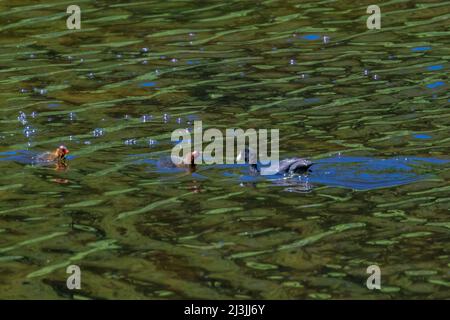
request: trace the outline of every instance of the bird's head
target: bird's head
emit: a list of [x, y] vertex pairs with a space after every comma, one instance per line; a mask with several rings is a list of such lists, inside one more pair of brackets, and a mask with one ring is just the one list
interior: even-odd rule
[[68, 148], [63, 145], [62, 145], [58, 147], [55, 152], [58, 158], [62, 160], [63, 158], [64, 160], [66, 156], [69, 152]]

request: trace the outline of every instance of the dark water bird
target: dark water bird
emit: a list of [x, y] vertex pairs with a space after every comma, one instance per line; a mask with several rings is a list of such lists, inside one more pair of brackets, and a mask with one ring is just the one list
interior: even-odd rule
[[[280, 161], [279, 164], [278, 170], [276, 174], [290, 175], [307, 173], [313, 164], [311, 161], [302, 158], [295, 157], [286, 159]], [[244, 158], [244, 162], [249, 165], [250, 175], [260, 175], [260, 169], [257, 163], [257, 156], [255, 152], [248, 148], [246, 148], [238, 154], [236, 160], [241, 162]]]
[[194, 172], [196, 169], [195, 159], [201, 154], [199, 152], [194, 150], [194, 151], [189, 153], [183, 158], [177, 157], [179, 158], [173, 159], [170, 157], [163, 158], [158, 161], [158, 167], [167, 169], [176, 168], [181, 168], [185, 169], [190, 172]]

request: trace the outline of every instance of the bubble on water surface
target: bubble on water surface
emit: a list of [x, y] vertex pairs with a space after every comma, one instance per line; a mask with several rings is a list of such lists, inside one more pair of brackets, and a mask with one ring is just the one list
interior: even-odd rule
[[135, 139], [128, 139], [124, 141], [124, 144], [127, 145], [135, 145], [137, 144], [137, 140]]
[[26, 126], [23, 130], [23, 134], [28, 138], [36, 134], [37, 134], [37, 129], [34, 128], [30, 126]]
[[23, 125], [25, 125], [28, 121], [27, 122], [27, 117], [25, 113], [21, 111], [20, 110], [19, 115], [17, 118], [19, 122]]
[[68, 116], [69, 116], [69, 120], [71, 121], [75, 121], [77, 119], [77, 115], [73, 112], [70, 112]]
[[33, 91], [41, 95], [44, 95], [48, 93], [48, 91], [46, 89], [42, 88], [34, 88]]
[[141, 122], [145, 123], [151, 121], [153, 117], [150, 115], [143, 115], [143, 117], [142, 115], [140, 119], [141, 121]]
[[100, 137], [104, 135], [105, 133], [104, 129], [100, 128], [95, 128], [92, 133], [94, 137]]

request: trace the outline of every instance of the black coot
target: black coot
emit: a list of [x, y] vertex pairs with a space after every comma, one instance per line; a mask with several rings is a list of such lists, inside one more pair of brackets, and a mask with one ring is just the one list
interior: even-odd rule
[[[302, 158], [295, 157], [287, 159], [281, 160], [279, 163], [279, 168], [276, 174], [290, 175], [297, 174], [303, 174], [307, 172], [313, 164], [311, 161]], [[244, 159], [245, 163], [249, 164], [250, 175], [256, 175], [260, 173], [260, 170], [257, 163], [256, 153], [252, 150], [246, 148], [242, 151], [241, 151], [237, 157], [237, 161]]]

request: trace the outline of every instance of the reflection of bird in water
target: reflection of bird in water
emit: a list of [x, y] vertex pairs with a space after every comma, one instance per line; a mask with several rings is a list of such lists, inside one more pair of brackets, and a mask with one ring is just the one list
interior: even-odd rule
[[[278, 169], [275, 174], [292, 175], [300, 174], [304, 174], [308, 172], [313, 163], [311, 161], [301, 158], [296, 157], [292, 158], [286, 159], [280, 161]], [[240, 152], [236, 159], [238, 162], [244, 160], [245, 164], [249, 164], [250, 175], [260, 175], [260, 169], [257, 164], [257, 157], [256, 153], [252, 150], [246, 148]]]

